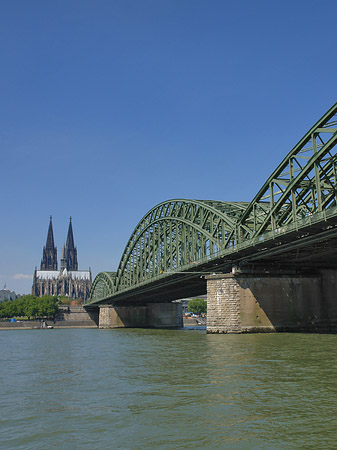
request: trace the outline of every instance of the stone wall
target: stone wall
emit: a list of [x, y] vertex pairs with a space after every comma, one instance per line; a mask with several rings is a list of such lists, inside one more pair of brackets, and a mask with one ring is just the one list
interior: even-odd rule
[[150, 303], [145, 306], [127, 306], [123, 307], [116, 306], [102, 305], [99, 309], [99, 328], [113, 328], [130, 327], [134, 328], [139, 327], [145, 328], [149, 327], [160, 328], [178, 328], [183, 326], [182, 313], [181, 305], [177, 303]]
[[147, 306], [147, 320], [148, 326], [156, 328], [169, 328], [173, 327], [176, 328], [183, 327], [182, 307], [180, 303], [148, 303]]
[[[94, 326], [94, 325], [98, 326], [98, 310], [87, 310], [80, 306], [74, 306], [60, 305], [58, 313], [55, 318], [55, 322], [71, 322], [75, 323], [76, 322], [89, 323]], [[67, 326], [67, 324], [64, 325]]]
[[54, 320], [34, 321], [0, 322], [0, 329], [32, 329], [43, 328], [45, 323], [46, 326], [52, 326], [55, 328], [98, 328], [98, 310], [87, 311], [81, 306], [72, 306], [60, 305], [59, 310]]
[[133, 327], [147, 327], [146, 306], [133, 307], [135, 306], [117, 307], [105, 305], [99, 308], [99, 328], [110, 328]]
[[260, 277], [245, 275], [234, 275], [230, 274], [210, 276], [207, 281], [208, 303], [207, 333], [230, 333], [280, 331], [337, 332], [337, 271], [323, 271], [321, 276], [309, 277], [276, 277], [266, 276]]
[[[38, 321], [30, 321], [26, 320], [28, 321], [18, 321], [14, 322], [6, 321], [0, 321], [0, 330], [17, 329], [33, 329], [42, 328], [42, 322]], [[49, 321], [48, 324], [49, 326]]]
[[239, 294], [239, 286], [237, 281], [232, 275], [220, 275], [207, 280], [207, 331], [210, 333], [218, 332], [223, 333], [241, 333], [240, 299]]

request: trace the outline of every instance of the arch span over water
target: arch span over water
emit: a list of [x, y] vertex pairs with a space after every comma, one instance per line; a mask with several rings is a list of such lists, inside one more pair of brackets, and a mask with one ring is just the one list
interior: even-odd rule
[[336, 214], [337, 182], [337, 102], [317, 122], [288, 154], [267, 180], [251, 202], [232, 202], [222, 201], [177, 199], [165, 201], [152, 208], [138, 223], [127, 244], [116, 272], [102, 272], [95, 278], [91, 292], [91, 301], [99, 300], [159, 278], [176, 271], [195, 270], [195, 266], [225, 255], [240, 248], [252, 246], [268, 237], [278, 233], [284, 235], [308, 222], [326, 220], [326, 214]]

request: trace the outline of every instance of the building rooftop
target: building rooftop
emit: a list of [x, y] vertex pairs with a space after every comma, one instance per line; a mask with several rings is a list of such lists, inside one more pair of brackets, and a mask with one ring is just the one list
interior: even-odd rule
[[36, 279], [39, 280], [49, 280], [56, 279], [60, 277], [65, 278], [65, 277], [69, 277], [73, 279], [84, 280], [90, 280], [91, 278], [91, 274], [90, 270], [71, 271], [67, 271], [65, 268], [63, 271], [56, 271], [50, 270], [46, 271], [42, 270], [37, 270], [36, 273]]

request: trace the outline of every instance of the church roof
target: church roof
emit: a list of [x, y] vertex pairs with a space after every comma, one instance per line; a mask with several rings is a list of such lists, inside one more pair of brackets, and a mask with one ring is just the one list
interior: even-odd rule
[[91, 274], [90, 270], [71, 271], [67, 271], [65, 268], [62, 272], [60, 271], [51, 271], [37, 270], [36, 273], [36, 278], [39, 280], [51, 280], [56, 279], [60, 277], [68, 277], [68, 276], [75, 280], [90, 280], [91, 278]]
[[69, 276], [73, 279], [87, 280], [91, 280], [90, 279], [91, 272], [89, 270], [87, 271], [67, 271], [65, 268], [63, 272], [62, 271], [62, 276]]
[[73, 271], [68, 273], [72, 274], [71, 275], [73, 279], [85, 279], [90, 280], [91, 271]]
[[41, 280], [56, 279], [57, 279], [60, 273], [59, 271], [45, 270], [37, 270], [36, 273], [36, 278]]

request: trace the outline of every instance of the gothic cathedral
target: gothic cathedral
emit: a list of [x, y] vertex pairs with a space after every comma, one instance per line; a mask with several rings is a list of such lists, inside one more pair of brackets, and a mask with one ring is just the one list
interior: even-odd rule
[[59, 296], [65, 296], [76, 299], [81, 299], [86, 300], [89, 296], [92, 283], [92, 277], [90, 268], [88, 271], [78, 270], [77, 249], [74, 244], [72, 224], [72, 219], [70, 218], [66, 245], [63, 244], [60, 270], [58, 270], [57, 253], [57, 248], [55, 247], [54, 240], [52, 222], [52, 216], [50, 220], [46, 244], [44, 248], [40, 268], [40, 270], [35, 269], [33, 280], [32, 294], [36, 296], [48, 295]]

